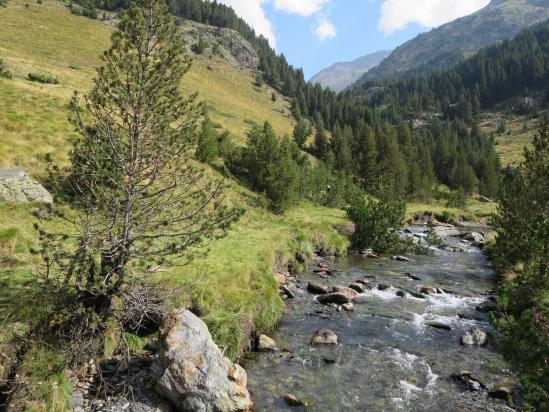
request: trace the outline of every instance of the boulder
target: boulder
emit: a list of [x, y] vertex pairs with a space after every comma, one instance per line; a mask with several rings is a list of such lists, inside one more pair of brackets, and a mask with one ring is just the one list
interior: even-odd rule
[[328, 287], [325, 286], [321, 284], [312, 282], [309, 282], [307, 286], [307, 291], [313, 294], [328, 294], [329, 292]]
[[40, 184], [31, 178], [22, 170], [15, 169], [15, 170], [0, 169], [0, 199], [8, 203], [21, 203], [38, 202], [52, 204], [53, 202], [53, 198], [49, 192]]
[[258, 341], [257, 350], [260, 352], [274, 352], [278, 351], [278, 348], [275, 341], [271, 338], [265, 335], [260, 335]]
[[476, 307], [475, 309], [480, 312], [485, 313], [496, 311], [498, 307], [497, 303], [491, 300], [486, 300]]
[[364, 285], [363, 285], [359, 283], [353, 283], [349, 285], [349, 288], [354, 290], [359, 293], [364, 293], [365, 289]]
[[379, 284], [378, 285], [378, 290], [384, 291], [385, 290], [389, 289], [390, 287], [390, 285], [382, 283], [381, 283]]
[[396, 293], [397, 296], [402, 297], [403, 297], [403, 298], [407, 296], [407, 293], [403, 290], [398, 290]]
[[295, 395], [291, 394], [285, 394], [283, 398], [287, 405], [291, 407], [300, 407], [307, 406], [307, 403], [301, 399], [297, 398]]
[[460, 341], [462, 345], [472, 345], [481, 346], [487, 344], [487, 334], [477, 327], [473, 327], [464, 333], [460, 337]]
[[410, 259], [404, 256], [392, 256], [391, 260], [395, 260], [403, 262], [408, 262]]
[[353, 298], [348, 298], [350, 297], [346, 294], [339, 292], [334, 292], [327, 294], [323, 295], [319, 295], [317, 299], [318, 302], [325, 305], [330, 304], [336, 304], [340, 305], [344, 304], [349, 303], [351, 302]]
[[368, 258], [376, 259], [381, 257], [381, 256], [370, 249], [369, 249], [362, 252], [362, 255]]
[[338, 345], [338, 337], [332, 330], [325, 328], [321, 328], [317, 330], [311, 339], [310, 342], [311, 345]]
[[158, 356], [153, 364], [152, 369], [156, 376], [155, 390], [158, 394], [171, 402], [176, 409], [183, 411], [225, 412], [238, 411], [250, 411], [253, 405], [246, 387], [247, 383], [247, 376], [244, 369], [226, 358], [214, 342], [205, 323], [188, 310], [180, 309], [172, 312], [167, 315], [160, 330], [161, 335]]
[[352, 301], [359, 293], [355, 290], [351, 288], [342, 286], [334, 286], [333, 288], [333, 292], [342, 293], [348, 297], [349, 301]]

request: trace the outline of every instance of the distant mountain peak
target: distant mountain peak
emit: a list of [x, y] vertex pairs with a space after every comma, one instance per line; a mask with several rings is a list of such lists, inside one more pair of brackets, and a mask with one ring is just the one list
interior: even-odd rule
[[481, 48], [491, 45], [514, 36], [524, 29], [549, 18], [549, 0], [492, 0], [486, 7], [470, 15], [458, 19], [427, 32], [421, 34], [400, 46], [376, 67], [366, 73], [357, 83], [360, 84], [370, 80], [385, 78], [397, 75], [414, 75], [428, 73], [434, 70], [446, 69], [454, 65], [465, 57], [472, 55]]
[[349, 62], [338, 62], [323, 70], [318, 73], [310, 79], [310, 83], [320, 83], [323, 87], [327, 87], [336, 92], [340, 92], [356, 81], [369, 70], [376, 66], [392, 52], [390, 51], [379, 51], [361, 57]]

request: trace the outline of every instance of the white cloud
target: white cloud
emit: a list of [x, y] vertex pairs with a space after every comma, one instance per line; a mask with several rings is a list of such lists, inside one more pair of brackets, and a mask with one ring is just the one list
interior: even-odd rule
[[329, 21], [326, 18], [322, 17], [318, 19], [318, 23], [314, 31], [318, 38], [322, 41], [335, 37], [337, 33], [336, 27]]
[[390, 34], [397, 30], [405, 28], [408, 23], [417, 23], [425, 27], [435, 27], [443, 24], [463, 16], [468, 15], [484, 7], [491, 2], [489, 0], [384, 0], [381, 9], [381, 17], [377, 26], [387, 34]]
[[319, 11], [331, 0], [274, 0], [275, 9], [287, 12], [287, 13], [303, 15], [304, 16], [310, 16]]
[[218, 0], [219, 2], [232, 7], [238, 16], [244, 19], [249, 25], [253, 27], [257, 34], [263, 35], [269, 42], [272, 47], [276, 47], [276, 36], [275, 36], [272, 22], [268, 19], [263, 8], [263, 4], [267, 0]]

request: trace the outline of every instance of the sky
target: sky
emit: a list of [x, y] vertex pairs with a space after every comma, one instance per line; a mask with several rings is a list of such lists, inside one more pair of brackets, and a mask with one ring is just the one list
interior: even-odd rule
[[303, 68], [307, 79], [336, 62], [353, 60], [367, 54], [382, 50], [390, 50], [421, 33], [455, 19], [472, 13], [487, 5], [491, 0], [218, 0], [219, 2], [229, 5], [259, 33], [266, 37], [277, 52], [285, 55], [290, 64]]

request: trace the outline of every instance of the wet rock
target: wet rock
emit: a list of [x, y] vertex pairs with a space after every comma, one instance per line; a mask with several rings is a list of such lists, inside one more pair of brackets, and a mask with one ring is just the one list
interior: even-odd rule
[[441, 246], [440, 245], [439, 249], [445, 251], [455, 253], [460, 253], [466, 251], [462, 247], [445, 244]]
[[363, 285], [359, 283], [353, 283], [349, 285], [349, 288], [354, 290], [359, 293], [364, 293], [365, 289], [364, 285]]
[[424, 323], [431, 327], [442, 330], [448, 330], [448, 331], [452, 330], [452, 329], [451, 325], [449, 325], [443, 322], [437, 321], [428, 321]]
[[460, 337], [460, 341], [462, 345], [472, 345], [481, 346], [487, 344], [487, 334], [477, 327], [475, 327], [470, 329], [464, 333]]
[[410, 279], [417, 281], [421, 281], [422, 279], [417, 275], [413, 273], [408, 272], [404, 275]]
[[287, 297], [291, 299], [295, 298], [295, 294], [288, 285], [284, 285], [281, 290], [285, 295]]
[[307, 291], [313, 294], [327, 294], [330, 292], [329, 291], [328, 287], [318, 283], [310, 282], [309, 282], [307, 286]]
[[468, 371], [460, 371], [451, 375], [452, 379], [459, 383], [463, 384], [468, 390], [475, 391], [479, 391], [487, 388], [486, 386], [476, 378], [472, 376], [472, 374]]
[[295, 395], [291, 394], [285, 394], [283, 398], [287, 405], [291, 407], [300, 407], [307, 406], [306, 402], [296, 397]]
[[351, 301], [358, 295], [357, 291], [348, 287], [338, 286], [334, 286], [333, 288], [333, 292], [343, 293], [344, 294], [348, 297], [349, 301]]
[[339, 292], [335, 292], [323, 295], [319, 295], [317, 299], [318, 302], [325, 305], [332, 304], [336, 304], [340, 305], [348, 303], [350, 303], [352, 299], [346, 294]]
[[381, 256], [370, 249], [363, 251], [362, 254], [364, 256], [367, 258], [371, 258], [376, 259], [381, 257]]
[[475, 309], [480, 312], [485, 313], [486, 313], [498, 310], [497, 303], [491, 300], [486, 300], [476, 307]]
[[265, 335], [260, 335], [258, 341], [257, 350], [260, 352], [274, 352], [278, 351], [278, 348], [275, 341], [271, 338]]
[[285, 274], [277, 272], [276, 271], [273, 275], [274, 278], [279, 288], [286, 284], [287, 283], [287, 279]]
[[167, 315], [160, 330], [161, 334], [161, 348], [152, 367], [153, 373], [157, 376], [155, 389], [158, 394], [171, 402], [176, 408], [181, 410], [230, 412], [235, 411], [250, 411], [253, 405], [246, 387], [247, 381], [247, 375], [243, 368], [224, 357], [221, 351], [215, 344], [205, 323], [188, 310], [180, 309], [174, 311]]
[[349, 303], [341, 305], [341, 308], [345, 311], [350, 312], [354, 311], [354, 307], [353, 303]]
[[333, 357], [324, 357], [323, 360], [324, 363], [327, 364], [335, 364], [337, 363], [337, 359]]
[[379, 289], [377, 290], [382, 290], [380, 291], [386, 290], [390, 288], [390, 285], [382, 283], [380, 283], [377, 288]]
[[307, 259], [305, 254], [300, 252], [296, 252], [295, 255], [295, 259], [298, 263], [303, 264], [305, 263]]
[[398, 290], [396, 293], [397, 296], [402, 297], [403, 297], [403, 298], [407, 296], [407, 293], [406, 292], [402, 290]]
[[338, 337], [332, 330], [325, 328], [321, 328], [317, 330], [311, 339], [310, 342], [311, 345], [338, 345]]
[[489, 393], [487, 394], [493, 398], [505, 400], [510, 399], [508, 398], [512, 396], [513, 390], [512, 388], [505, 386], [498, 386], [488, 392]]
[[433, 286], [429, 285], [425, 285], [421, 287], [420, 292], [425, 295], [429, 295], [437, 293], [436, 292], [436, 288]]
[[393, 257], [390, 259], [403, 262], [409, 262], [410, 260], [410, 259], [404, 256], [391, 256]]
[[463, 239], [474, 242], [485, 242], [485, 238], [481, 233], [477, 232], [470, 232], [472, 233], [467, 233], [463, 238]]

